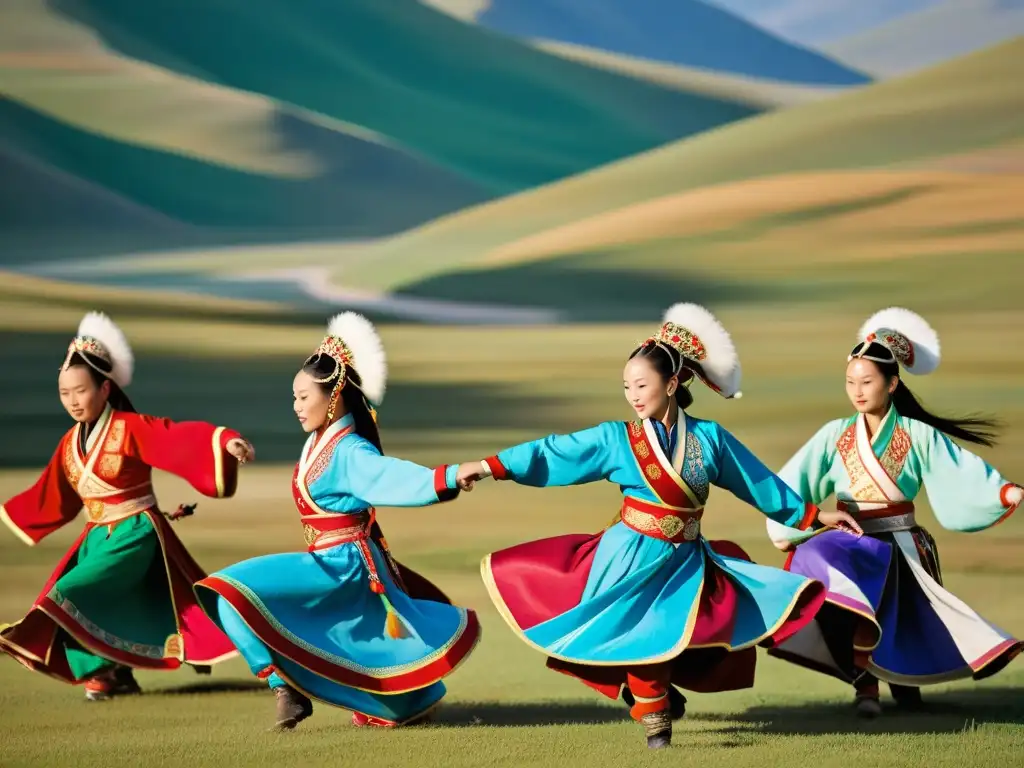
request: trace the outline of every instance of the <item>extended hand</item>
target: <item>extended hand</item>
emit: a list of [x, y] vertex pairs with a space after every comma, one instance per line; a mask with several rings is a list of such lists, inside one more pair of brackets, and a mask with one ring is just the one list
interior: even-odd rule
[[242, 464], [255, 459], [255, 450], [251, 443], [241, 438], [234, 438], [226, 445], [226, 450]]
[[1010, 506], [1020, 506], [1024, 498], [1024, 490], [1021, 486], [1015, 485], [1007, 492], [1006, 496]]
[[480, 462], [461, 463], [457, 472], [457, 483], [460, 489], [468, 492], [472, 490], [476, 481], [480, 480], [484, 475]]
[[854, 517], [847, 512], [839, 510], [831, 511], [820, 511], [817, 518], [819, 522], [826, 526], [836, 528], [859, 536], [863, 535], [863, 531]]

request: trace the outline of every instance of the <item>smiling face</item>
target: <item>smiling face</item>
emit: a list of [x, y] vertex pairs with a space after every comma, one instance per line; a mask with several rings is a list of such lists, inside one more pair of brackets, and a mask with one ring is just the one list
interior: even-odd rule
[[848, 363], [846, 374], [846, 391], [851, 402], [859, 413], [882, 415], [888, 410], [891, 395], [895, 391], [899, 378], [886, 376], [874, 362], [860, 358], [855, 358]]
[[326, 425], [327, 415], [330, 397], [316, 381], [307, 373], [300, 371], [295, 377], [293, 383], [293, 407], [302, 428], [307, 433], [312, 432]]
[[623, 374], [624, 393], [627, 400], [634, 409], [640, 418], [662, 418], [668, 411], [678, 385], [675, 377], [671, 377], [667, 380], [659, 373], [647, 356], [638, 355], [627, 362]]
[[60, 372], [58, 380], [59, 395], [63, 406], [76, 422], [85, 423], [95, 422], [103, 412], [110, 394], [110, 381], [105, 379], [99, 386], [86, 365], [74, 365]]

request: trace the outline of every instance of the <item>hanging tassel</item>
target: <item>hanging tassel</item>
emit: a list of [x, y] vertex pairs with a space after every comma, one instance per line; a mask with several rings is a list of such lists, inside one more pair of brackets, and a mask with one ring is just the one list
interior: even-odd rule
[[390, 601], [385, 594], [381, 594], [381, 599], [385, 606], [387, 614], [386, 618], [385, 627], [386, 634], [393, 639], [398, 639], [407, 636], [408, 634], [399, 615]]
[[375, 424], [377, 423], [377, 412], [367, 401], [367, 406], [372, 419]]

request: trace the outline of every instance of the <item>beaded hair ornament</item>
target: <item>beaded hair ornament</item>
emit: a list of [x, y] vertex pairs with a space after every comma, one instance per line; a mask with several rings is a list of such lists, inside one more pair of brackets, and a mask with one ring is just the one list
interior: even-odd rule
[[[379, 407], [383, 400], [386, 388], [387, 368], [383, 344], [372, 323], [363, 316], [353, 312], [345, 312], [331, 318], [328, 324], [327, 334], [315, 352], [307, 358], [303, 368], [325, 356], [335, 360], [335, 368], [327, 375], [320, 377], [313, 376], [313, 380], [321, 384], [335, 382], [331, 392], [327, 415], [327, 423], [333, 422], [342, 389], [349, 383], [359, 388], [370, 406], [371, 415], [376, 419], [375, 407]], [[358, 372], [361, 384], [349, 379], [347, 373], [347, 366]]]
[[[682, 386], [688, 386], [694, 375], [701, 379], [707, 386], [727, 399], [733, 399], [743, 397], [739, 387], [741, 376], [741, 368], [736, 350], [729, 334], [713, 314], [700, 305], [689, 303], [679, 303], [666, 310], [663, 324], [657, 333], [643, 342], [674, 350], [680, 358], [674, 373], [679, 379]], [[686, 365], [687, 361], [694, 363], [692, 367]]]
[[[861, 358], [884, 364], [898, 363], [906, 372], [915, 375], [928, 375], [937, 368], [940, 361], [940, 344], [938, 334], [921, 316], [908, 309], [897, 307], [890, 307], [874, 314], [863, 324], [858, 335], [859, 341], [848, 357], [848, 362], [856, 358]], [[877, 346], [882, 347], [888, 355], [878, 354]], [[870, 354], [872, 345], [876, 345], [874, 354]]]
[[[131, 383], [134, 365], [134, 358], [132, 350], [122, 331], [108, 316], [99, 312], [90, 312], [81, 320], [76, 336], [70, 341], [64, 361], [59, 370], [63, 371], [69, 369], [73, 357], [77, 354], [89, 366], [124, 389]], [[98, 365], [97, 360], [107, 364], [107, 370]]]

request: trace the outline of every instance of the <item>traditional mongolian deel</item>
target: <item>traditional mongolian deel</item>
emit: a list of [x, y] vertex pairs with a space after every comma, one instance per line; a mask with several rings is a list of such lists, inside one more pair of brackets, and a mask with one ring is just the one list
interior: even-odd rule
[[[292, 493], [307, 551], [263, 556], [233, 565], [200, 581], [207, 611], [235, 641], [254, 674], [278, 688], [288, 685], [310, 697], [351, 710], [378, 725], [398, 725], [419, 719], [439, 702], [446, 692], [442, 680], [470, 654], [481, 633], [475, 612], [453, 605], [435, 585], [395, 561], [376, 521], [376, 506], [420, 507], [456, 498], [455, 466], [432, 469], [385, 455], [356, 431], [352, 415], [348, 413], [308, 439], [293, 477]], [[376, 406], [383, 393], [383, 375], [371, 377], [369, 356], [362, 353], [358, 338], [332, 320], [332, 333], [320, 348], [361, 373], [367, 395], [373, 392]], [[366, 385], [369, 379], [380, 379], [380, 388]]]
[[[965, 532], [982, 531], [1004, 520], [1018, 507], [1021, 489], [1004, 479], [995, 469], [928, 424], [904, 417], [891, 406], [874, 435], [869, 435], [864, 413], [827, 423], [778, 473], [810, 503], [821, 504], [834, 493], [839, 507], [856, 516], [865, 534], [861, 538], [842, 531], [802, 532], [768, 521], [769, 536], [780, 545], [794, 544], [785, 567], [791, 572], [819, 580], [828, 586], [827, 604], [813, 623], [772, 650], [772, 654], [853, 683], [863, 670], [896, 685], [916, 686], [972, 677], [979, 680], [1000, 670], [1022, 649], [1019, 641], [983, 618], [943, 586], [938, 554], [932, 537], [917, 522], [914, 502], [923, 487], [939, 524], [948, 529]], [[911, 373], [928, 373], [938, 365], [939, 339], [923, 320], [907, 310], [895, 309], [876, 314], [864, 326], [854, 358], [873, 340], [890, 349], [903, 368]]]
[[[30, 547], [73, 520], [85, 507], [86, 527], [58, 564], [30, 611], [21, 621], [0, 630], [0, 649], [26, 666], [69, 683], [81, 683], [112, 662], [134, 668], [175, 669], [183, 663], [205, 666], [235, 655], [231, 642], [203, 613], [192, 586], [205, 575], [181, 543], [158, 508], [150, 476], [154, 467], [184, 478], [203, 495], [220, 498], [234, 494], [238, 464], [225, 448], [238, 433], [203, 422], [181, 422], [113, 409], [109, 403], [94, 424], [77, 424], [61, 439], [52, 458], [35, 485], [3, 504], [0, 519]], [[110, 360], [103, 341], [113, 324], [100, 316], [108, 324], [73, 339], [69, 354], [83, 351]], [[124, 386], [130, 377], [131, 353], [121, 355], [112, 380]], [[85, 331], [97, 322], [95, 314], [82, 321]]]
[[[722, 487], [784, 525], [808, 528], [816, 513], [719, 424], [691, 417], [680, 410], [670, 430], [661, 421], [609, 422], [572, 434], [551, 436], [507, 449], [485, 461], [493, 478], [536, 487], [566, 486], [604, 480], [618, 484], [624, 497], [615, 523], [597, 535], [567, 535], [527, 543], [490, 554], [482, 562], [482, 575], [494, 603], [516, 635], [548, 657], [548, 667], [575, 676], [609, 697], [618, 697], [632, 670], [651, 665], [670, 665], [670, 682], [691, 690], [709, 692], [749, 687], [753, 683], [757, 645], [775, 645], [808, 624], [824, 600], [823, 586], [811, 579], [753, 563], [738, 546], [726, 541], [708, 541], [701, 535], [701, 523], [712, 486]], [[656, 340], [703, 364], [698, 375], [726, 398], [738, 394], [739, 367], [726, 334], [701, 307], [682, 312], [672, 309]]]

